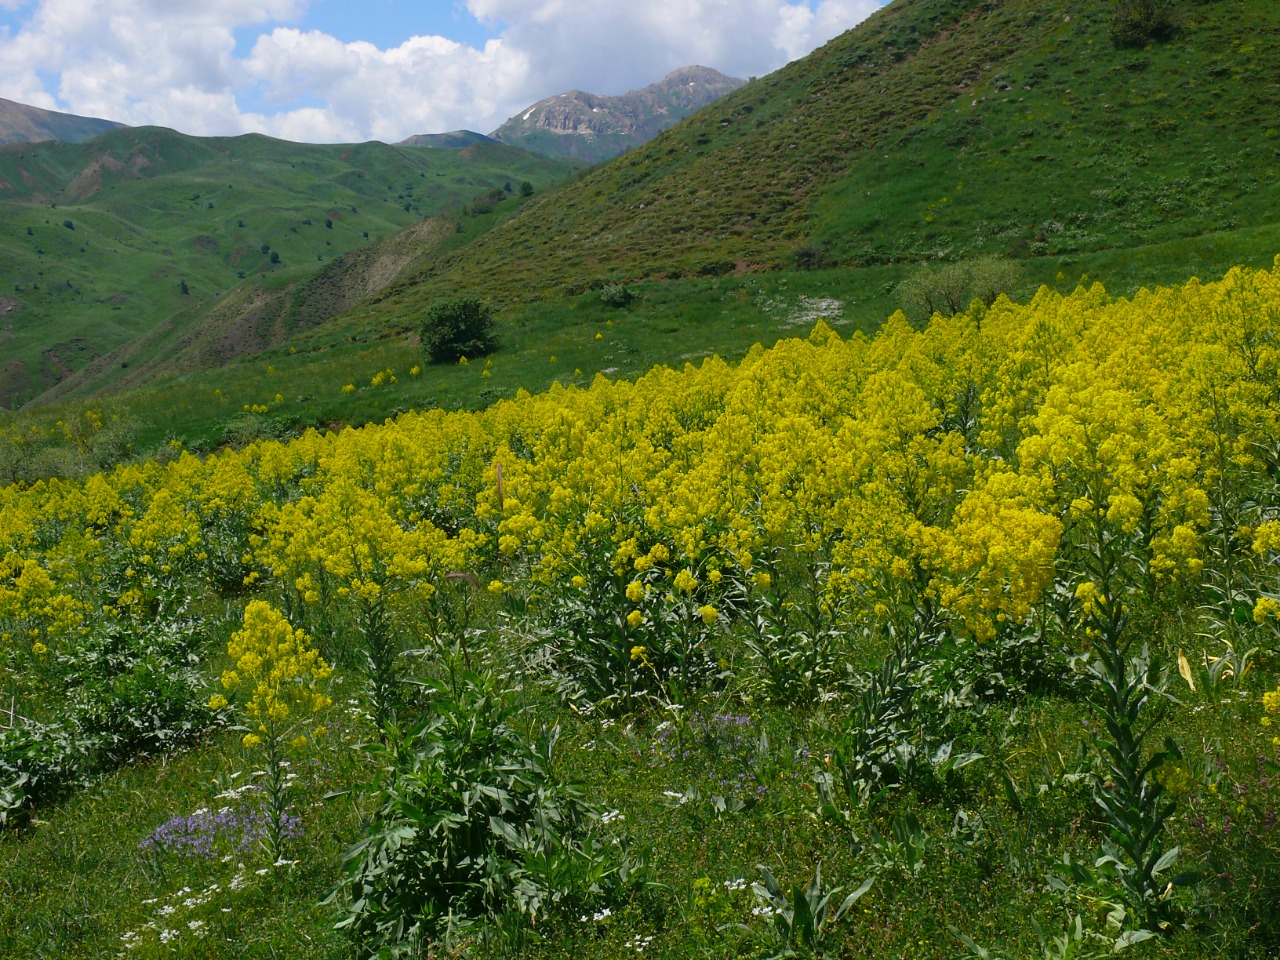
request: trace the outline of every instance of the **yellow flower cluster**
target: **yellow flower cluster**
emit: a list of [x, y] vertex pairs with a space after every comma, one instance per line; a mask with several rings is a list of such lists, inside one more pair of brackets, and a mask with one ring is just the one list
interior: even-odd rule
[[[984, 312], [941, 318], [919, 332], [895, 314], [874, 337], [841, 338], [822, 322], [807, 337], [754, 348], [736, 365], [714, 358], [676, 370], [660, 366], [636, 381], [557, 386], [536, 397], [523, 392], [480, 413], [425, 411], [369, 427], [254, 444], [242, 450], [126, 467], [84, 482], [0, 489], [0, 548], [9, 559], [0, 583], [0, 631], [22, 636], [32, 618], [11, 599], [23, 570], [44, 570], [57, 585], [48, 593], [113, 604], [166, 576], [194, 593], [224, 577], [228, 558], [244, 565], [248, 585], [296, 590], [307, 605], [360, 601], [397, 604], [428, 600], [448, 573], [469, 573], [494, 591], [592, 589], [606, 582], [634, 628], [673, 604], [711, 623], [736, 606], [724, 598], [771, 590], [784, 569], [765, 559], [786, 556], [819, 579], [825, 603], [852, 619], [875, 620], [922, 596], [950, 615], [955, 628], [982, 639], [1027, 618], [1050, 584], [1065, 552], [1100, 531], [1127, 551], [1153, 591], [1199, 579], [1216, 560], [1207, 538], [1211, 494], [1228, 481], [1265, 489], [1280, 441], [1280, 273], [1280, 267], [1113, 299], [1098, 285], [1065, 296], [1045, 288], [1025, 305], [1002, 299]], [[1272, 519], [1249, 531], [1259, 569], [1280, 551], [1280, 524]], [[1261, 601], [1254, 614], [1267, 621], [1275, 610]]]
[[[243, 706], [247, 718], [258, 723], [258, 732], [245, 736], [245, 745], [251, 747], [261, 742], [261, 735], [277, 737], [287, 723], [304, 721], [330, 705], [332, 701], [318, 686], [331, 675], [331, 668], [325, 663], [302, 630], [293, 628], [280, 612], [262, 600], [253, 600], [246, 605], [242, 630], [233, 633], [226, 650], [234, 665], [221, 676], [222, 685], [227, 691], [244, 690], [249, 695]], [[228, 706], [227, 698], [216, 694], [208, 703], [215, 710]]]
[[49, 651], [47, 643], [80, 628], [83, 624], [86, 611], [85, 605], [74, 596], [60, 588], [48, 571], [35, 559], [21, 559], [14, 553], [0, 560], [0, 623], [8, 626], [4, 632], [11, 638], [18, 636], [39, 656]]
[[[1272, 723], [1271, 716], [1280, 714], [1280, 686], [1276, 690], [1265, 693], [1262, 698], [1263, 702], [1264, 714], [1262, 721], [1263, 726], [1270, 726]], [[1280, 736], [1273, 738], [1273, 744], [1280, 747]]]

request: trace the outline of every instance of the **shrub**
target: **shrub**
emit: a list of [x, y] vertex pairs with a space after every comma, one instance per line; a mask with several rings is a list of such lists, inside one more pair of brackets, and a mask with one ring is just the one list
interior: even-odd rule
[[624, 845], [599, 837], [605, 820], [577, 786], [563, 782], [554, 773], [552, 759], [558, 731], [546, 731], [532, 743], [516, 731], [521, 709], [496, 692], [493, 680], [464, 674], [449, 688], [433, 690], [432, 714], [394, 746], [394, 774], [371, 790], [377, 811], [370, 835], [348, 851], [345, 863], [346, 918], [338, 926], [351, 929], [365, 949], [385, 957], [411, 953], [449, 932], [449, 927], [477, 917], [524, 916], [534, 922], [550, 914], [589, 910], [624, 893], [638, 865], [629, 858]]
[[964, 310], [976, 299], [989, 307], [1000, 295], [1009, 293], [1019, 280], [1022, 270], [1018, 264], [993, 255], [989, 255], [959, 262], [921, 267], [898, 285], [896, 292], [903, 309], [914, 321], [926, 320], [937, 312], [949, 317]]
[[0, 733], [0, 827], [23, 820], [26, 806], [46, 802], [139, 755], [159, 753], [190, 742], [220, 720], [204, 707], [205, 675], [197, 666], [197, 647], [202, 638], [197, 620], [181, 619], [142, 626], [123, 620], [109, 620], [58, 654], [54, 670], [59, 676], [49, 694], [63, 705], [63, 719], [51, 724], [27, 719]]
[[936, 313], [951, 316], [967, 307], [968, 273], [962, 263], [921, 267], [899, 284], [896, 292], [903, 309], [914, 319], [927, 319]]
[[618, 283], [605, 283], [600, 290], [600, 299], [604, 305], [613, 308], [623, 308], [629, 305], [634, 299], [634, 293], [628, 286]]
[[826, 268], [833, 264], [824, 244], [806, 241], [793, 248], [791, 256], [797, 269], [808, 271]]
[[1118, 48], [1143, 47], [1150, 43], [1167, 41], [1176, 35], [1181, 25], [1180, 19], [1175, 9], [1173, 0], [1118, 0], [1117, 7], [1109, 22], [1113, 43]]
[[477, 357], [493, 352], [498, 346], [490, 308], [477, 299], [464, 297], [439, 301], [428, 309], [421, 325], [421, 344], [431, 363], [452, 363], [463, 357]]

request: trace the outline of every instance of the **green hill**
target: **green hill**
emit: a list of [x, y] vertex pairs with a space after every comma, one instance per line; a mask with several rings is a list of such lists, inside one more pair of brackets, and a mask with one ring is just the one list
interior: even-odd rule
[[1064, 257], [1204, 236], [1213, 232], [1274, 225], [1280, 192], [1274, 141], [1280, 132], [1280, 47], [1258, 41], [1280, 29], [1280, 9], [1265, 0], [1180, 0], [1181, 31], [1170, 40], [1143, 48], [1117, 48], [1111, 36], [1115, 0], [898, 0], [809, 56], [730, 94], [654, 140], [537, 203], [448, 264], [426, 271], [390, 304], [391, 313], [444, 285], [464, 286], [499, 301], [554, 296], [583, 289], [601, 276], [635, 280], [778, 269], [804, 244], [814, 244], [829, 263], [854, 267], [977, 255]]
[[86, 366], [162, 326], [199, 325], [208, 310], [234, 289], [242, 302], [306, 279], [345, 252], [470, 203], [474, 197], [531, 180], [541, 189], [567, 172], [568, 165], [502, 145], [485, 143], [450, 151], [398, 148], [379, 143], [325, 146], [294, 144], [254, 135], [234, 138], [195, 138], [157, 127], [117, 130], [82, 144], [53, 143], [0, 145], [0, 336], [5, 344], [5, 365], [0, 371], [0, 402], [10, 403], [38, 395]]
[[[183, 298], [173, 270], [151, 281], [168, 302], [165, 322], [112, 331], [115, 350], [78, 375], [66, 371], [57, 396], [87, 398], [104, 388], [147, 388], [121, 398], [149, 444], [177, 436], [205, 446], [239, 434], [240, 406], [261, 406], [278, 392], [288, 399], [271, 430], [377, 419], [410, 407], [479, 407], [524, 388], [639, 375], [656, 363], [678, 364], [714, 353], [732, 358], [822, 317], [847, 329], [872, 330], [899, 305], [898, 285], [928, 265], [992, 254], [1015, 263], [1023, 275], [1009, 292], [1028, 296], [1043, 282], [1068, 292], [1087, 274], [1121, 295], [1148, 284], [1219, 274], [1233, 264], [1267, 266], [1280, 245], [1275, 146], [1280, 51], [1257, 40], [1280, 27], [1280, 10], [1261, 0], [1177, 0], [1178, 30], [1147, 46], [1117, 45], [1112, 37], [1116, 0], [1040, 3], [1023, 0], [896, 0], [857, 28], [773, 75], [755, 80], [636, 150], [547, 190], [496, 205], [475, 204], [447, 230], [392, 235], [405, 184], [444, 179], [428, 171], [348, 177], [341, 183], [367, 192], [352, 206], [384, 216], [392, 261], [373, 253], [375, 284], [362, 257], [314, 260], [320, 227], [300, 224], [314, 205], [264, 212], [269, 231], [254, 230], [243, 250], [256, 283], [222, 299], [204, 295], [209, 279], [187, 280], [193, 295]], [[404, 372], [418, 363], [416, 323], [432, 300], [462, 293], [477, 294], [495, 307], [503, 344], [491, 379], [464, 368], [428, 367], [418, 377], [370, 387], [383, 370]], [[457, 152], [365, 146], [351, 149], [403, 163], [438, 163], [499, 148], [484, 144]], [[58, 363], [85, 368], [90, 353], [64, 332], [42, 362], [51, 381]], [[79, 257], [58, 211], [41, 210], [45, 231]], [[10, 338], [29, 308], [17, 292], [0, 307]], [[622, 310], [601, 302], [605, 282], [629, 284], [634, 300]], [[165, 263], [150, 235], [129, 250], [159, 271]], [[215, 217], [187, 194], [183, 217]], [[282, 253], [283, 267], [264, 262], [260, 242]], [[133, 314], [97, 303], [107, 323]], [[261, 395], [267, 368], [280, 388]], [[209, 404], [214, 387], [235, 403]], [[188, 245], [200, 234], [182, 224]]]
[[50, 141], [81, 142], [122, 126], [117, 122], [45, 110], [6, 99], [0, 97], [0, 143]]

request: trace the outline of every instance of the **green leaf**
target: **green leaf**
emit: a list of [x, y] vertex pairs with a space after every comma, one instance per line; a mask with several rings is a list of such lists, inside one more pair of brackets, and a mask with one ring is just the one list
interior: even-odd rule
[[1178, 858], [1180, 851], [1180, 847], [1173, 847], [1162, 855], [1152, 868], [1151, 873], [1154, 877], [1162, 873], [1175, 862]]
[[876, 878], [873, 876], [864, 881], [861, 885], [846, 897], [834, 915], [834, 919], [838, 920], [842, 918], [847, 912], [863, 895], [867, 893], [874, 883]]

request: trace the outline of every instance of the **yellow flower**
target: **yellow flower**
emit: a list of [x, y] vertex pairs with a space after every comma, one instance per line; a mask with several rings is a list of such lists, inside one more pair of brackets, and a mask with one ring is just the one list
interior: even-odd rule
[[633, 603], [639, 603], [645, 595], [645, 585], [640, 581], [636, 580], [630, 582], [626, 588], [625, 594], [627, 599]]
[[717, 622], [719, 614], [718, 610], [713, 605], [707, 604], [698, 608], [698, 612], [705, 624], [710, 625]]
[[639, 628], [645, 621], [644, 615], [638, 610], [632, 610], [627, 617], [627, 623], [633, 628]]
[[44, 643], [38, 641], [33, 644], [33, 653], [39, 656], [47, 654], [49, 649]]
[[691, 571], [686, 568], [679, 571], [674, 580], [674, 584], [677, 589], [684, 593], [691, 593], [698, 585], [698, 581]]
[[247, 733], [242, 739], [243, 746], [250, 749], [257, 747], [262, 743], [262, 737], [253, 733]]
[[1264, 710], [1269, 714], [1275, 714], [1280, 713], [1280, 686], [1276, 690], [1265, 693], [1262, 698]]
[[1105, 605], [1105, 597], [1099, 593], [1096, 585], [1091, 581], [1085, 581], [1078, 586], [1075, 593], [1076, 599], [1080, 601], [1084, 612], [1091, 615], [1097, 611], [1098, 605]]
[[228, 706], [229, 702], [227, 698], [220, 694], [215, 694], [210, 699], [208, 703], [209, 709], [215, 711], [221, 710]]
[[1273, 598], [1264, 596], [1259, 598], [1253, 611], [1253, 619], [1259, 625], [1263, 624], [1270, 618], [1280, 619], [1280, 601]]
[[316, 691], [315, 685], [331, 676], [331, 669], [309, 643], [309, 638], [302, 630], [294, 629], [281, 614], [264, 601], [255, 600], [246, 605], [243, 628], [232, 635], [228, 643], [228, 655], [235, 659], [236, 669], [223, 674], [222, 682], [225, 689], [244, 687], [253, 691], [244, 708], [247, 716], [269, 720], [274, 730], [294, 716], [307, 716], [328, 704], [328, 698]]
[[1143, 505], [1138, 499], [1130, 494], [1118, 494], [1112, 496], [1107, 514], [1107, 520], [1118, 526], [1126, 533], [1133, 532], [1143, 514]]

